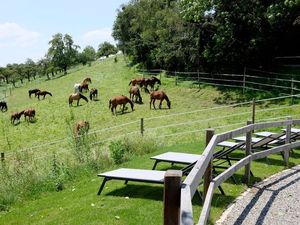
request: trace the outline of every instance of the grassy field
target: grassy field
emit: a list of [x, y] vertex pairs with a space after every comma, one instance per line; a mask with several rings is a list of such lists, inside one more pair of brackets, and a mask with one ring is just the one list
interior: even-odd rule
[[[12, 91], [12, 95], [7, 99], [9, 107], [8, 112], [0, 114], [1, 137], [0, 148], [6, 155], [8, 163], [12, 159], [20, 170], [18, 179], [22, 179], [22, 167], [27, 159], [31, 160], [31, 169], [28, 177], [40, 177], [31, 171], [38, 171], [42, 166], [53, 168], [53, 153], [68, 166], [72, 166], [70, 182], [64, 182], [64, 190], [60, 192], [52, 191], [33, 191], [29, 194], [20, 193], [15, 197], [14, 203], [8, 210], [0, 213], [0, 224], [161, 224], [162, 218], [162, 197], [163, 189], [161, 185], [129, 183], [126, 187], [119, 181], [111, 181], [107, 183], [106, 188], [100, 197], [95, 195], [102, 179], [96, 177], [96, 173], [120, 167], [143, 168], [151, 169], [153, 163], [149, 158], [154, 155], [167, 151], [175, 151], [197, 153], [201, 153], [204, 147], [204, 130], [209, 127], [215, 128], [217, 132], [228, 130], [244, 125], [251, 117], [251, 104], [232, 107], [228, 105], [240, 101], [247, 101], [255, 97], [272, 97], [259, 93], [248, 93], [244, 96], [237, 92], [205, 86], [199, 87], [189, 82], [182, 82], [175, 86], [174, 78], [161, 75], [162, 81], [160, 89], [165, 90], [173, 104], [171, 110], [166, 109], [166, 104], [162, 110], [149, 110], [149, 95], [142, 92], [144, 104], [136, 104], [133, 113], [128, 109], [125, 114], [113, 116], [108, 108], [108, 100], [112, 97], [118, 95], [128, 95], [129, 81], [133, 78], [139, 76], [134, 68], [128, 68], [121, 57], [116, 64], [113, 59], [93, 63], [91, 67], [74, 67], [68, 75], [55, 78], [49, 81], [36, 80]], [[91, 126], [90, 135], [88, 140], [101, 165], [97, 171], [84, 167], [80, 167], [74, 158], [74, 141], [72, 141], [72, 132], [75, 122], [82, 119], [88, 120]], [[257, 105], [256, 120], [284, 117], [291, 115], [295, 118], [299, 118], [299, 105], [291, 106], [289, 98], [278, 101], [271, 101], [263, 102]], [[91, 77], [93, 82], [90, 86], [99, 89], [99, 101], [85, 103], [81, 101], [79, 107], [69, 107], [67, 99], [73, 88], [74, 84], [82, 81], [87, 76]], [[115, 165], [111, 159], [108, 147], [111, 139], [131, 139], [131, 143], [143, 148], [147, 145], [151, 145], [147, 151], [143, 149], [130, 156], [131, 160], [120, 165]], [[217, 191], [213, 201], [213, 208], [211, 216], [212, 223], [216, 220], [227, 205], [247, 187], [243, 185], [233, 185], [230, 180], [223, 185], [227, 196], [220, 195]], [[254, 177], [253, 182], [260, 180], [283, 169], [283, 163], [279, 155], [275, 155], [266, 160], [257, 161], [253, 165]], [[22, 117], [20, 124], [14, 126], [10, 124], [9, 118], [12, 111], [20, 111], [28, 107], [33, 107], [37, 110], [36, 122], [27, 124]], [[45, 100], [29, 99], [27, 90], [35, 87], [52, 92], [53, 97], [47, 96]], [[199, 216], [201, 209], [200, 200], [195, 197], [194, 202], [194, 215]], [[291, 157], [291, 165], [299, 164], [299, 156], [296, 151]], [[143, 138], [140, 133], [140, 118], [144, 118], [145, 131]], [[168, 169], [171, 165], [163, 164], [157, 169]], [[241, 181], [243, 170], [235, 176]], [[5, 192], [1, 191], [3, 195], [8, 193], [7, 186]], [[8, 182], [4, 182], [0, 187], [1, 189]], [[17, 184], [26, 184], [26, 180]], [[25, 190], [17, 188], [21, 192]]]

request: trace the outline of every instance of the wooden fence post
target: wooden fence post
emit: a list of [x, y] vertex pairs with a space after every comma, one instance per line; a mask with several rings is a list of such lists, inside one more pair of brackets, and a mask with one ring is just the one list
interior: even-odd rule
[[[291, 126], [293, 125], [289, 124], [288, 123], [286, 130], [286, 137], [285, 142], [286, 144], [290, 143], [291, 130]], [[289, 153], [291, 149], [286, 149], [288, 150], [284, 150], [284, 161], [286, 166], [288, 166], [289, 162]], [[290, 117], [286, 118], [289, 120], [292, 120], [292, 118]]]
[[180, 223], [180, 209], [181, 189], [181, 185], [182, 171], [178, 170], [169, 170], [165, 172], [164, 181], [164, 225], [179, 225]]
[[291, 83], [291, 103], [293, 106], [294, 102], [294, 96], [293, 98], [294, 92], [294, 78], [292, 78]]
[[199, 68], [197, 71], [198, 81], [198, 86], [200, 90], [200, 79]]
[[256, 102], [255, 98], [253, 98], [252, 105], [252, 124], [256, 123], [255, 122], [255, 112]]
[[[245, 155], [246, 157], [251, 154], [251, 150], [252, 136], [252, 132], [250, 131], [246, 133], [246, 144]], [[249, 160], [249, 163], [245, 165], [245, 168], [244, 181], [248, 186], [250, 181], [251, 162]], [[251, 121], [247, 121], [247, 125], [249, 125], [253, 122]]]
[[175, 86], [177, 86], [177, 72], [175, 70]]
[[[203, 196], [203, 204], [205, 200], [205, 199], [210, 183], [212, 179], [212, 159], [211, 159], [208, 165], [204, 174], [204, 182], [203, 187], [204, 185]], [[214, 134], [214, 129], [206, 129], [206, 146], [208, 145], [210, 141]]]
[[1, 162], [4, 162], [5, 158], [5, 156], [3, 152], [1, 154]]
[[243, 95], [245, 93], [246, 81], [246, 67], [244, 67], [243, 81]]
[[141, 118], [140, 127], [140, 131], [142, 136], [143, 136], [144, 130], [144, 120], [145, 119]]

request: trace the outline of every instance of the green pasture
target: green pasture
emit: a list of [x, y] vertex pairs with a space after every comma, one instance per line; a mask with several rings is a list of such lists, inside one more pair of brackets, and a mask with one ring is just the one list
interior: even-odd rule
[[[204, 150], [205, 128], [215, 128], [216, 132], [227, 131], [244, 125], [252, 116], [251, 103], [234, 107], [229, 105], [238, 102], [251, 101], [253, 97], [260, 98], [275, 97], [262, 93], [247, 92], [245, 96], [236, 91], [195, 84], [183, 81], [175, 85], [175, 78], [160, 74], [162, 82], [160, 89], [167, 93], [172, 103], [170, 111], [164, 102], [161, 110], [149, 109], [149, 95], [142, 91], [143, 104], [135, 104], [133, 113], [128, 107], [124, 114], [113, 116], [108, 108], [108, 102], [111, 97], [124, 94], [128, 96], [129, 82], [133, 77], [142, 76], [133, 68], [127, 67], [121, 56], [116, 64], [113, 59], [93, 63], [91, 67], [76, 66], [65, 76], [59, 75], [48, 81], [41, 78], [14, 89], [7, 99], [9, 110], [0, 114], [0, 150], [5, 153], [5, 166], [1, 171], [1, 178], [14, 177], [15, 181], [3, 181], [0, 185], [0, 208], [4, 211], [0, 212], [0, 224], [162, 224], [162, 185], [136, 183], [132, 182], [125, 186], [122, 181], [109, 181], [101, 196], [96, 195], [101, 180], [96, 174], [108, 170], [123, 167], [151, 169], [153, 164], [149, 158], [153, 155], [168, 151], [200, 153]], [[299, 118], [299, 104], [290, 105], [291, 99], [262, 102], [256, 105], [256, 121], [266, 121], [273, 118], [283, 119], [290, 115], [294, 118]], [[243, 171], [239, 171], [236, 176], [241, 185], [234, 185], [229, 179], [223, 186], [227, 196], [220, 195], [217, 189], [213, 202], [213, 209], [211, 215], [211, 224], [215, 221], [229, 203], [248, 187], [241, 183]], [[96, 165], [82, 166], [86, 159], [78, 160], [74, 154], [76, 146], [73, 136], [73, 129], [76, 121], [84, 119], [89, 121], [91, 128], [83, 146], [91, 150], [89, 157], [93, 158]], [[80, 101], [80, 106], [68, 107], [68, 95], [73, 92], [74, 83], [79, 83], [86, 77], [91, 77], [93, 83], [89, 86], [99, 89], [98, 101]], [[276, 155], [253, 163], [254, 182], [261, 180], [283, 169], [284, 165], [280, 155]], [[110, 155], [109, 146], [112, 141], [128, 139], [134, 150], [122, 165], [115, 165]], [[58, 170], [56, 164], [67, 173], [69, 178], [55, 177], [55, 181], [63, 179], [63, 190], [58, 192], [39, 183], [48, 174], [54, 174], [53, 170]], [[36, 108], [36, 120], [32, 123], [25, 122], [24, 118], [15, 126], [10, 123], [10, 112], [19, 111], [29, 107]], [[50, 91], [54, 97], [47, 96], [44, 101], [28, 97], [28, 91], [31, 87]], [[197, 220], [201, 210], [200, 200], [195, 196], [193, 203], [194, 214]], [[291, 158], [291, 165], [299, 164], [299, 155], [296, 149]], [[161, 164], [157, 169], [180, 168], [176, 165]], [[9, 176], [3, 172], [6, 167], [14, 169], [14, 176]], [[144, 118], [144, 132], [142, 137], [140, 129], [140, 118]]]

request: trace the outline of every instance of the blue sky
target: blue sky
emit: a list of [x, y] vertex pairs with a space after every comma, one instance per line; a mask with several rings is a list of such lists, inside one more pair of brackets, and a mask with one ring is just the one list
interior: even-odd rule
[[0, 26], [0, 66], [5, 66], [9, 63], [24, 63], [28, 57], [35, 61], [43, 57], [47, 51], [49, 47], [48, 43], [51, 39], [53, 35], [59, 32], [63, 34], [67, 33], [71, 35], [75, 43], [83, 48], [88, 45], [92, 46], [97, 50], [98, 45], [104, 41], [115, 42], [111, 36], [112, 27], [117, 14], [117, 10], [121, 5], [129, 2], [129, 0], [87, 0], [83, 1], [59, 0], [10, 0], [6, 1], [1, 1]]

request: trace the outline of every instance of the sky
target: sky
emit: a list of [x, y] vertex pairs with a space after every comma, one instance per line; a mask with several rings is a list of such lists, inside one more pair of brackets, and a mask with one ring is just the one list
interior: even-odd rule
[[24, 63], [28, 57], [36, 61], [41, 58], [46, 54], [49, 47], [48, 43], [56, 33], [68, 34], [72, 36], [75, 45], [79, 45], [82, 49], [88, 45], [92, 46], [97, 50], [99, 44], [105, 41], [115, 44], [115, 42], [111, 35], [113, 24], [117, 14], [117, 10], [123, 4], [127, 4], [130, 0], [83, 0], [85, 1], [71, 0], [0, 0], [1, 4], [0, 23], [0, 66], [5, 66], [9, 63]]

